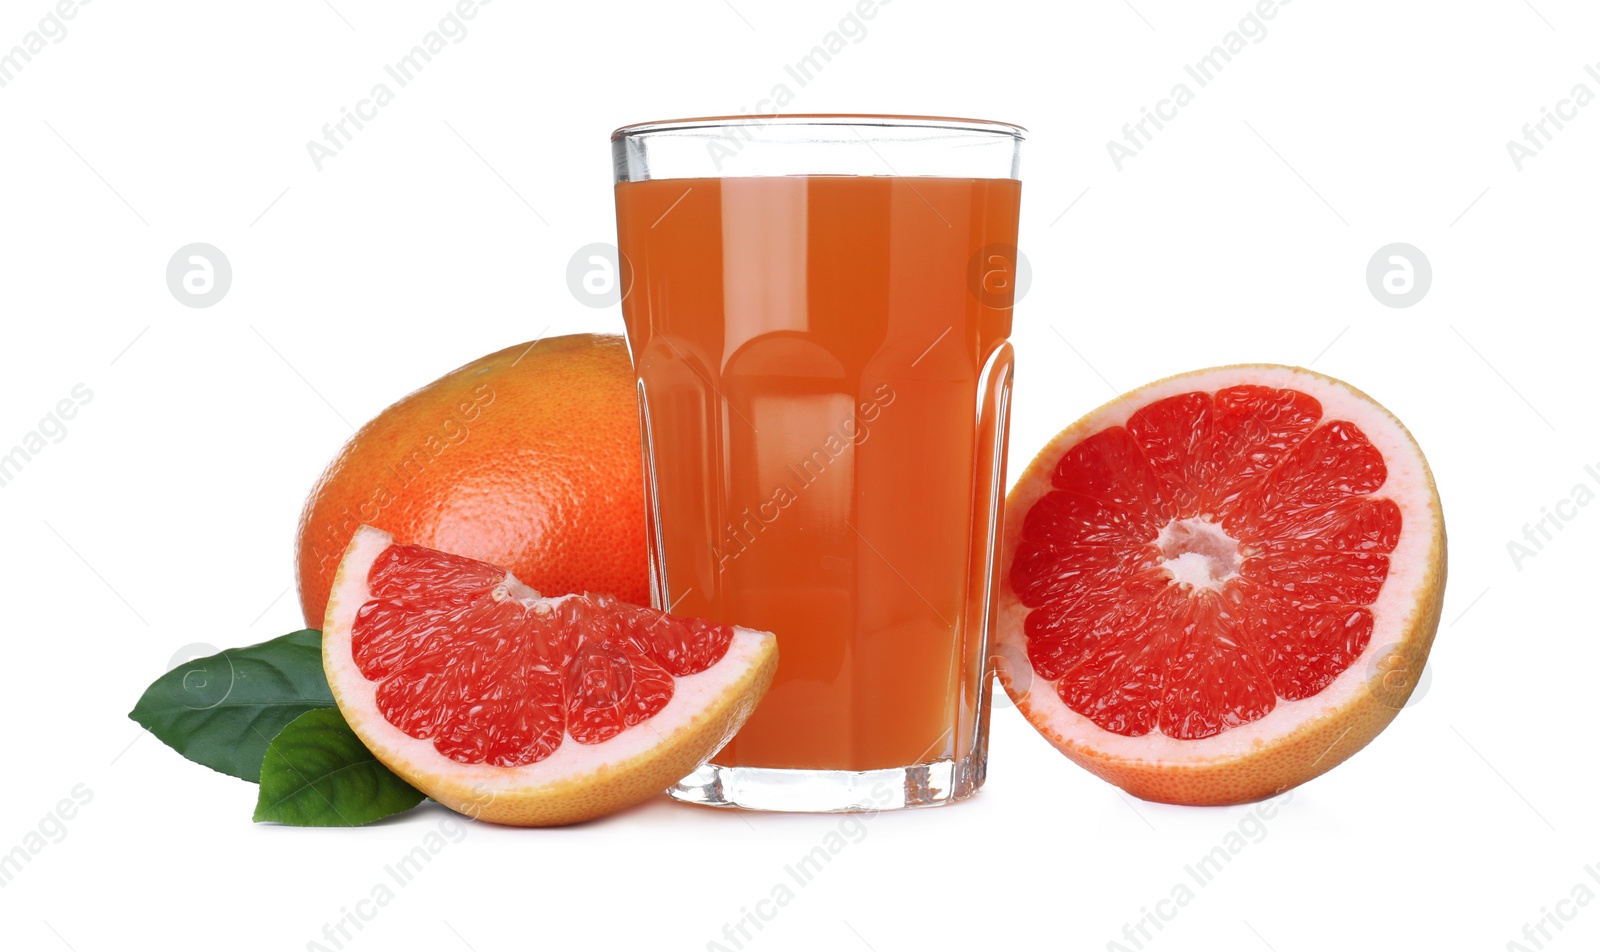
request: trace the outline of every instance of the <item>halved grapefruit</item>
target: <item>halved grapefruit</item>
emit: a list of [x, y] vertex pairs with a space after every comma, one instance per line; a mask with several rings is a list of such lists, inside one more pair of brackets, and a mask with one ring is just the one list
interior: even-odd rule
[[496, 823], [530, 827], [574, 823], [610, 813], [659, 793], [709, 759], [742, 725], [770, 684], [778, 659], [773, 634], [684, 618], [590, 594], [543, 598], [501, 567], [413, 545], [397, 545], [389, 533], [363, 526], [357, 530], [335, 575], [323, 629], [323, 664], [335, 700], [350, 725], [379, 760], [418, 789], [456, 811]]
[[1103, 406], [1066, 429], [1039, 453], [1008, 496], [996, 664], [1001, 681], [1021, 712], [1057, 748], [1090, 771], [1141, 798], [1179, 804], [1232, 804], [1270, 796], [1324, 773], [1367, 744], [1395, 717], [1420, 673], [1438, 625], [1445, 582], [1445, 533], [1439, 498], [1425, 457], [1407, 430], [1382, 406], [1345, 383], [1301, 368], [1244, 364], [1194, 372], [1152, 383]]

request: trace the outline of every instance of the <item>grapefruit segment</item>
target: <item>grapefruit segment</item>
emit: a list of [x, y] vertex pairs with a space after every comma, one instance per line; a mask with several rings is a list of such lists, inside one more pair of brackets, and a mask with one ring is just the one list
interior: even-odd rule
[[364, 526], [357, 530], [336, 573], [323, 630], [324, 667], [335, 699], [353, 729], [384, 764], [429, 796], [465, 814], [515, 826], [573, 823], [611, 812], [658, 793], [709, 759], [744, 722], [770, 683], [776, 664], [776, 638], [769, 633], [682, 618], [596, 594], [542, 597], [501, 567], [413, 545], [397, 545], [388, 533]]
[[1401, 424], [1376, 402], [1340, 381], [1297, 368], [1252, 364], [1197, 372], [1160, 381], [1121, 397], [1069, 427], [1041, 451], [1008, 496], [997, 662], [1002, 684], [1031, 723], [1069, 757], [1138, 796], [1181, 803], [1236, 803], [1269, 796], [1328, 770], [1366, 744], [1390, 721], [1405, 698], [1365, 689], [1374, 657], [1403, 657], [1420, 669], [1437, 626], [1445, 575], [1444, 527], [1436, 489], [1421, 451]]

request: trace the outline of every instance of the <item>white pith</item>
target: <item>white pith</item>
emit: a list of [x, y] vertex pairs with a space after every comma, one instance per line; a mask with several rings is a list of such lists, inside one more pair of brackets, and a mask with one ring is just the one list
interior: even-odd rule
[[1163, 552], [1160, 567], [1169, 573], [1178, 584], [1202, 589], [1221, 590], [1227, 582], [1238, 575], [1240, 556], [1238, 543], [1213, 521], [1200, 517], [1170, 521], [1159, 533], [1154, 543]]
[[[1391, 414], [1341, 383], [1297, 368], [1264, 366], [1226, 367], [1167, 379], [1136, 390], [1098, 410], [1051, 441], [1019, 480], [1006, 509], [1006, 542], [1001, 555], [1002, 587], [997, 643], [997, 668], [1007, 690], [1045, 733], [1109, 757], [1135, 762], [1194, 765], [1233, 759], [1349, 704], [1373, 676], [1368, 664], [1403, 639], [1414, 616], [1424, 610], [1418, 599], [1433, 561], [1431, 549], [1443, 536], [1426, 463], [1416, 444]], [[1385, 582], [1376, 601], [1369, 606], [1375, 625], [1366, 651], [1319, 694], [1296, 702], [1279, 698], [1273, 711], [1255, 721], [1203, 739], [1185, 740], [1154, 733], [1133, 738], [1109, 732], [1066, 706], [1051, 683], [1037, 677], [1027, 659], [1024, 621], [1030, 610], [1013, 593], [1008, 582], [1024, 517], [1051, 488], [1050, 471], [1066, 450], [1087, 436], [1111, 426], [1125, 425], [1132, 413], [1162, 398], [1197, 391], [1212, 393], [1222, 388], [1250, 384], [1299, 390], [1317, 399], [1323, 407], [1319, 424], [1342, 419], [1358, 426], [1386, 460], [1387, 481], [1370, 499], [1392, 499], [1401, 511], [1402, 529]], [[1211, 574], [1211, 560], [1202, 556], [1180, 569], [1202, 580]], [[1165, 566], [1179, 580], [1178, 558]]]
[[[392, 766], [397, 761], [416, 766], [416, 773], [447, 773], [454, 781], [487, 794], [533, 791], [606, 770], [658, 746], [689, 725], [761, 659], [774, 635], [737, 626], [725, 657], [704, 672], [675, 679], [673, 697], [657, 715], [600, 744], [583, 745], [567, 734], [554, 754], [537, 763], [516, 767], [461, 763], [438, 753], [431, 740], [411, 737], [384, 719], [375, 701], [379, 682], [368, 681], [355, 664], [351, 644], [352, 626], [359, 608], [371, 597], [367, 578], [374, 560], [394, 541], [389, 533], [364, 526], [357, 531], [334, 582], [323, 630], [325, 664], [345, 717], [380, 758]], [[541, 598], [508, 573], [506, 595], [553, 607], [573, 595]]]

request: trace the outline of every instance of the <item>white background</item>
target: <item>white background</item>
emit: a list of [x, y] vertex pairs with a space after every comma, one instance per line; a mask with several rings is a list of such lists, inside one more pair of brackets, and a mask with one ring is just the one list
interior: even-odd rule
[[[121, 4], [98, 0], [0, 90], [0, 448], [10, 448], [80, 382], [94, 398], [0, 493], [5, 615], [0, 853], [17, 844], [78, 783], [94, 798], [0, 894], [5, 948], [108, 952], [138, 944], [174, 950], [304, 949], [448, 815], [432, 807], [374, 828], [337, 832], [251, 825], [254, 787], [185, 762], [124, 717], [143, 688], [185, 644], [244, 645], [300, 627], [290, 552], [302, 494], [356, 425], [411, 388], [479, 355], [544, 334], [621, 329], [620, 312], [577, 303], [563, 274], [577, 247], [615, 238], [606, 134], [624, 122], [752, 110], [781, 81], [795, 93], [788, 110], [971, 115], [1025, 124], [1023, 238], [1035, 282], [1018, 308], [1013, 473], [1058, 429], [1120, 390], [1195, 366], [1258, 360], [1308, 364], [1365, 388], [1404, 419], [1429, 453], [1445, 504], [1452, 565], [1427, 692], [1362, 754], [1304, 789], [1145, 947], [1178, 950], [1502, 949], [1547, 908], [1576, 914], [1546, 948], [1593, 948], [1600, 939], [1600, 905], [1562, 904], [1600, 856], [1593, 806], [1594, 570], [1600, 506], [1582, 507], [1541, 554], [1514, 565], [1506, 544], [1600, 469], [1594, 409], [1599, 103], [1586, 107], [1518, 172], [1505, 146], [1582, 81], [1599, 94], [1600, 12], [1580, 0], [1293, 3], [1120, 172], [1105, 149], [1252, 8], [1248, 1], [893, 2], [804, 89], [783, 73], [852, 10], [848, 0], [492, 5], [321, 172], [305, 149], [452, 8], [447, 0]], [[1009, 708], [995, 713], [989, 784], [974, 801], [949, 809], [879, 816], [745, 948], [968, 949], [1027, 939], [1044, 948], [1103, 949], [1239, 825], [1250, 808], [1186, 809], [1135, 802], [1062, 759]], [[359, 949], [704, 948], [772, 888], [840, 819], [714, 812], [658, 801], [582, 828], [532, 832], [473, 825], [346, 946]], [[207, 310], [180, 306], [163, 280], [172, 252], [196, 240], [222, 247], [235, 270], [229, 295]], [[1433, 263], [1433, 288], [1413, 308], [1383, 307], [1363, 279], [1372, 252], [1395, 240], [1416, 244]], [[35, 28], [51, 0], [3, 0], [0, 52]]]

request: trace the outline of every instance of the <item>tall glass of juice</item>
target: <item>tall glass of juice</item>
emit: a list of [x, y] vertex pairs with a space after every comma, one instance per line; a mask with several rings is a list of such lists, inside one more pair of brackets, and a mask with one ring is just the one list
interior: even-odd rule
[[663, 610], [776, 632], [779, 650], [777, 678], [749, 720], [717, 757], [669, 791], [677, 799], [712, 805], [799, 811], [874, 810], [947, 803], [970, 796], [985, 779], [990, 662], [1012, 357], [1009, 336], [1017, 272], [1020, 127], [985, 121], [889, 116], [784, 116], [654, 122], [621, 128], [612, 137], [626, 326], [638, 382], [647, 491], [653, 601]]

